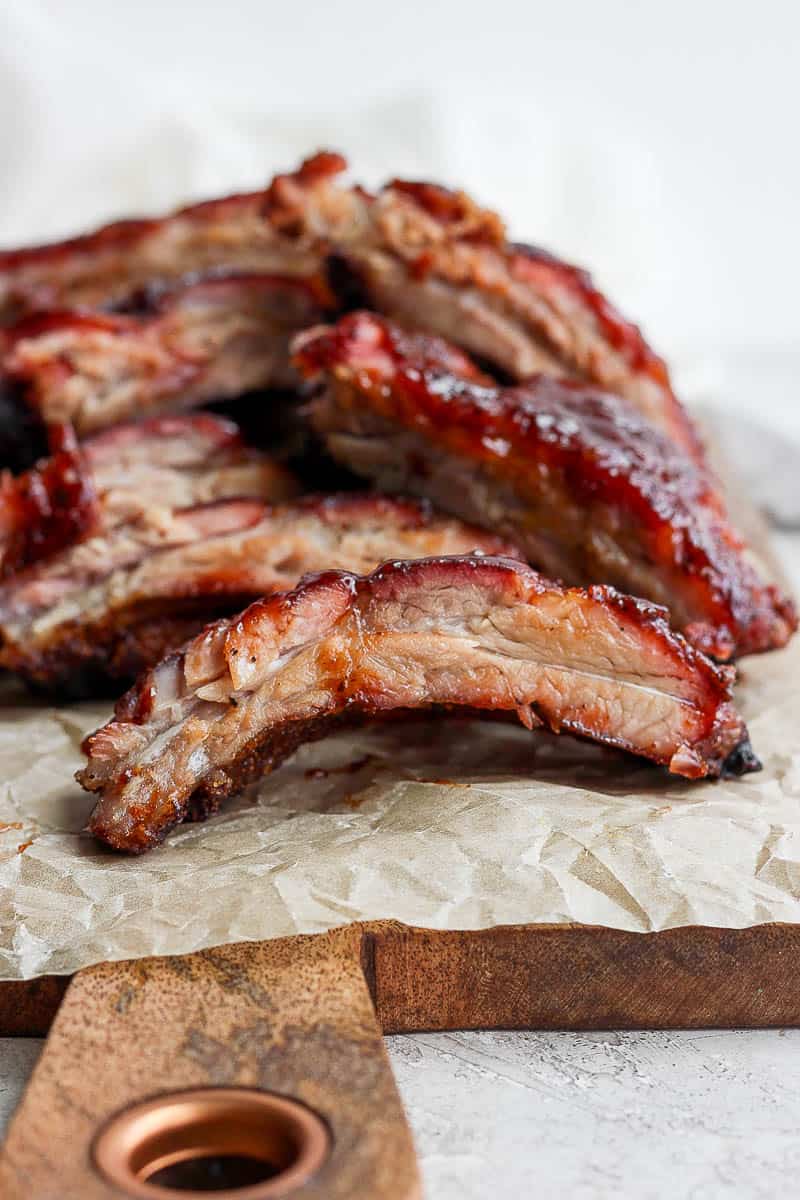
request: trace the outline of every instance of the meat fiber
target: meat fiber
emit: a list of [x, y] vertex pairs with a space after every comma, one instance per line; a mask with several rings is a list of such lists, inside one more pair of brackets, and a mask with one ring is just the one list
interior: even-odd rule
[[134, 288], [208, 269], [269, 273], [318, 280], [325, 271], [342, 305], [358, 300], [408, 325], [449, 337], [515, 380], [525, 380], [541, 372], [588, 380], [623, 396], [698, 460], [703, 456], [694, 426], [673, 393], [665, 363], [652, 351], [637, 328], [618, 313], [586, 273], [538, 249], [509, 242], [500, 217], [477, 206], [467, 195], [430, 184], [394, 180], [374, 196], [337, 181], [346, 164], [339, 154], [322, 153], [305, 162], [296, 172], [277, 176], [266, 190], [192, 207], [160, 220], [124, 222], [59, 245], [0, 254], [0, 324], [37, 307], [81, 304], [96, 307], [123, 300]]
[[206, 279], [140, 299], [137, 313], [111, 314], [65, 311], [31, 315], [10, 329], [0, 339], [5, 348], [2, 362], [6, 377], [17, 385], [18, 396], [45, 423], [70, 422], [81, 437], [124, 420], [138, 419], [149, 414], [189, 408], [268, 387], [288, 387], [297, 383], [288, 361], [288, 344], [291, 334], [322, 319], [326, 293], [321, 284], [275, 277], [253, 275]]
[[326, 383], [313, 405], [312, 420], [332, 455], [385, 490], [424, 495], [442, 508], [512, 539], [533, 565], [569, 583], [605, 582], [668, 607], [672, 621], [697, 646], [721, 660], [783, 645], [797, 625], [792, 602], [762, 581], [742, 541], [727, 521], [723, 503], [708, 474], [620, 398], [577, 382], [541, 375], [518, 387], [504, 388], [488, 382], [465, 355], [439, 339], [405, 332], [370, 313], [354, 313], [333, 326], [299, 336], [295, 361], [305, 373]]
[[372, 496], [343, 495], [269, 506], [254, 500], [232, 500], [162, 513], [159, 522], [135, 520], [114, 526], [9, 579], [0, 589], [0, 666], [16, 671], [34, 685], [64, 695], [90, 694], [122, 679], [126, 682], [213, 619], [237, 611], [256, 597], [293, 587], [303, 575], [327, 568], [348, 568], [365, 573], [390, 556], [413, 557], [447, 554], [510, 552], [509, 544], [451, 518], [435, 516], [426, 505]]
[[[279, 176], [265, 190], [213, 200], [187, 207], [162, 218], [123, 220], [86, 235], [48, 245], [0, 252], [0, 324], [8, 324], [35, 310], [78, 306], [100, 308], [127, 301], [139, 289], [181, 280], [184, 276], [215, 271], [317, 277], [328, 248], [328, 235], [342, 225], [352, 228], [351, 207], [361, 208], [361, 201], [331, 182], [346, 165], [340, 155], [320, 152], [289, 176]], [[288, 211], [303, 202], [304, 227], [301, 231]]]
[[465, 557], [387, 563], [365, 578], [333, 570], [301, 584], [295, 591], [255, 603], [238, 617], [218, 623], [142, 677], [117, 706], [114, 719], [86, 740], [87, 765], [77, 776], [84, 787], [100, 796], [88, 828], [116, 849], [140, 852], [158, 843], [179, 820], [205, 815], [249, 780], [277, 766], [300, 743], [320, 737], [343, 722], [376, 715], [442, 706], [516, 713], [524, 725], [573, 734], [636, 753], [690, 779], [757, 769], [745, 728], [731, 702], [731, 668], [718, 667], [669, 629], [664, 611], [606, 588], [564, 589], [510, 559]]
[[130, 521], [157, 531], [171, 520], [172, 511], [227, 498], [252, 497], [275, 503], [295, 495], [299, 488], [289, 471], [263, 454], [246, 446], [235, 423], [207, 414], [155, 418], [118, 427], [94, 437], [79, 446], [69, 425], [50, 426], [52, 456], [18, 478], [0, 473], [0, 575], [6, 576], [51, 556], [89, 536]]
[[636, 326], [625, 319], [596, 287], [589, 274], [535, 247], [508, 242], [502, 221], [495, 213], [479, 208], [467, 195], [434, 185], [394, 180], [377, 195], [370, 206], [369, 223], [341, 252], [341, 260], [357, 280], [366, 305], [413, 328], [446, 337], [502, 370], [510, 379], [521, 382], [541, 373], [587, 380], [624, 397], [698, 461], [703, 459], [702, 445], [690, 418], [674, 394], [665, 363], [651, 349]]

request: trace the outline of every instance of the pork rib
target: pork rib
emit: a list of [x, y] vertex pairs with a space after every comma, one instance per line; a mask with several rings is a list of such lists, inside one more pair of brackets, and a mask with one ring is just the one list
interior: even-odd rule
[[133, 521], [96, 535], [0, 586], [0, 664], [41, 687], [75, 695], [120, 678], [127, 682], [212, 619], [235, 612], [255, 598], [293, 587], [303, 575], [331, 567], [367, 572], [390, 556], [415, 557], [449, 554], [513, 552], [507, 543], [453, 519], [434, 515], [426, 504], [353, 494], [323, 498], [312, 497], [271, 507], [254, 500], [232, 500], [164, 514], [159, 525]]
[[535, 566], [572, 584], [602, 581], [669, 607], [672, 621], [698, 647], [721, 660], [782, 645], [798, 622], [791, 602], [761, 580], [740, 538], [728, 524], [723, 504], [707, 474], [621, 399], [575, 382], [542, 375], [513, 389], [488, 384], [467, 357], [439, 339], [407, 333], [370, 313], [354, 313], [335, 326], [298, 336], [296, 362], [311, 377], [323, 376], [327, 386], [313, 403], [312, 420], [334, 457], [385, 490], [424, 495], [444, 509], [512, 539]]
[[477, 206], [467, 195], [430, 184], [394, 180], [374, 196], [336, 180], [347, 164], [339, 154], [322, 153], [304, 162], [296, 172], [277, 176], [265, 191], [197, 205], [161, 220], [125, 222], [59, 245], [0, 254], [0, 324], [36, 307], [79, 304], [97, 306], [123, 299], [133, 288], [215, 268], [319, 279], [325, 270], [344, 304], [356, 294], [371, 307], [412, 326], [448, 337], [520, 381], [542, 372], [589, 380], [625, 397], [695, 457], [702, 456], [694, 426], [674, 395], [665, 364], [650, 348], [637, 328], [618, 313], [585, 273], [537, 249], [509, 242], [500, 217]]
[[189, 408], [265, 387], [288, 387], [297, 383], [287, 358], [290, 335], [322, 319], [326, 293], [319, 283], [261, 275], [242, 275], [193, 281], [142, 300], [136, 314], [108, 314], [67, 311], [39, 313], [24, 319], [3, 334], [3, 369], [25, 403], [45, 422], [70, 422], [81, 437], [114, 424], [160, 412]]
[[[362, 203], [331, 183], [346, 164], [340, 155], [323, 152], [312, 157], [290, 176], [278, 176], [267, 189], [205, 202], [181, 209], [164, 218], [120, 221], [85, 235], [49, 245], [0, 252], [0, 324], [8, 324], [37, 309], [80, 306], [95, 308], [126, 301], [133, 291], [154, 284], [180, 280], [185, 276], [219, 269], [223, 271], [317, 277], [327, 249], [327, 235], [341, 225], [352, 226], [351, 204], [360, 208]], [[303, 199], [306, 226], [301, 231], [285, 212]]]
[[157, 531], [169, 522], [172, 511], [231, 497], [252, 497], [276, 503], [297, 494], [298, 484], [284, 467], [245, 445], [235, 423], [207, 414], [155, 418], [117, 427], [78, 445], [70, 425], [50, 426], [52, 456], [19, 477], [0, 474], [0, 575], [7, 576], [51, 556], [92, 535], [132, 520]]
[[636, 753], [691, 779], [756, 768], [745, 729], [730, 700], [731, 669], [717, 667], [668, 628], [664, 611], [600, 586], [585, 591], [552, 585], [528, 567], [509, 559], [463, 557], [387, 563], [365, 578], [334, 570], [302, 584], [293, 592], [256, 603], [238, 617], [217, 624], [141, 678], [117, 706], [115, 718], [83, 743], [89, 762], [77, 777], [85, 788], [101, 795], [88, 827], [97, 836], [117, 849], [138, 852], [153, 846], [190, 811], [200, 816], [255, 776], [276, 766], [301, 742], [320, 737], [339, 722], [392, 711], [447, 706], [515, 712], [525, 725], [572, 733]]
[[503, 223], [495, 213], [479, 208], [467, 195], [432, 184], [394, 180], [371, 203], [369, 225], [340, 252], [346, 268], [355, 275], [367, 305], [405, 325], [451, 339], [471, 353], [498, 366], [513, 380], [524, 381], [540, 373], [584, 379], [621, 395], [700, 462], [703, 456], [702, 445], [690, 418], [674, 394], [665, 363], [651, 349], [637, 327], [625, 319], [596, 287], [589, 274], [535, 247], [508, 242]]

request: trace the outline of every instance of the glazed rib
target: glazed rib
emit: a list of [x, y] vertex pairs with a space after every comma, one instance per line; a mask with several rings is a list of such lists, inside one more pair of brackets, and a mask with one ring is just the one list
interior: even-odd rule
[[45, 424], [70, 421], [81, 438], [119, 422], [167, 411], [189, 408], [261, 388], [294, 386], [297, 382], [287, 360], [290, 335], [322, 319], [325, 292], [321, 284], [265, 275], [241, 275], [185, 282], [169, 291], [139, 298], [137, 313], [108, 314], [68, 311], [39, 313], [22, 320], [4, 334], [3, 368], [24, 401]]
[[92, 537], [0, 586], [0, 665], [22, 674], [30, 683], [61, 693], [79, 694], [118, 679], [126, 682], [213, 619], [237, 611], [254, 598], [293, 587], [303, 575], [331, 567], [367, 572], [389, 556], [420, 557], [439, 554], [510, 553], [509, 544], [453, 519], [434, 515], [427, 505], [360, 494], [313, 498], [271, 507], [254, 500], [232, 500], [163, 514], [159, 524], [131, 521]]
[[299, 486], [284, 467], [245, 445], [235, 424], [206, 413], [157, 418], [117, 427], [78, 445], [69, 425], [50, 426], [52, 456], [17, 478], [0, 474], [0, 574], [6, 576], [52, 556], [91, 535], [134, 521], [156, 531], [169, 524], [173, 510], [233, 497], [253, 497], [274, 503], [295, 496]]
[[95, 835], [117, 849], [138, 852], [157, 844], [187, 814], [202, 815], [258, 774], [275, 768], [296, 746], [358, 717], [444, 705], [516, 713], [524, 725], [571, 733], [636, 753], [691, 779], [756, 768], [745, 729], [730, 700], [731, 669], [717, 667], [669, 629], [663, 610], [602, 587], [566, 590], [512, 559], [464, 557], [388, 563], [366, 577], [331, 571], [300, 585], [294, 592], [258, 602], [236, 618], [219, 623], [143, 676], [117, 706], [115, 718], [85, 741], [88, 763], [78, 777], [84, 787], [101, 795], [88, 827]]
[[650, 348], [638, 328], [620, 314], [594, 284], [589, 274], [537, 248], [509, 242], [501, 219], [494, 213], [480, 208], [467, 195], [432, 184], [394, 180], [373, 199], [366, 229], [341, 249], [341, 257], [359, 283], [365, 305], [408, 326], [448, 338], [505, 372], [514, 381], [524, 381], [540, 373], [588, 380], [625, 398], [700, 462], [703, 456], [702, 446], [690, 418], [674, 394], [665, 363]]
[[375, 196], [337, 182], [347, 163], [338, 154], [322, 153], [305, 162], [296, 172], [277, 176], [265, 191], [194, 206], [161, 220], [125, 222], [59, 245], [0, 254], [0, 325], [36, 308], [79, 304], [97, 307], [122, 300], [135, 288], [213, 269], [280, 274], [317, 280], [326, 272], [342, 304], [353, 298], [408, 325], [449, 337], [519, 382], [541, 372], [585, 379], [622, 395], [698, 459], [702, 453], [693, 425], [673, 393], [665, 364], [650, 348], [637, 328], [618, 313], [585, 273], [542, 251], [509, 242], [500, 217], [477, 206], [468, 196], [430, 184], [394, 180]]
[[[80, 306], [98, 308], [125, 301], [138, 289], [179, 280], [185, 276], [214, 270], [317, 278], [327, 247], [327, 234], [339, 225], [351, 223], [349, 193], [330, 184], [333, 177], [346, 167], [340, 155], [320, 152], [289, 176], [279, 176], [265, 190], [195, 204], [162, 218], [121, 221], [85, 235], [50, 245], [0, 252], [0, 324], [8, 324], [37, 309]], [[300, 231], [284, 214], [287, 205], [303, 201], [306, 225]]]
[[465, 356], [439, 339], [407, 333], [373, 314], [355, 312], [334, 326], [298, 336], [296, 359], [301, 370], [327, 384], [312, 406], [312, 420], [332, 455], [385, 490], [424, 495], [442, 508], [512, 539], [535, 566], [570, 583], [605, 582], [668, 607], [672, 621], [696, 646], [722, 660], [783, 645], [797, 624], [793, 604], [761, 580], [741, 539], [727, 522], [722, 502], [707, 474], [621, 399], [575, 382], [542, 376], [512, 389], [488, 383]]

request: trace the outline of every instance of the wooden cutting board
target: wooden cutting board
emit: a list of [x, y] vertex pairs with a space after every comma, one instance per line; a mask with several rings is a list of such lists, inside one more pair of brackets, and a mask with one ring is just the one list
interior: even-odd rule
[[[383, 1033], [474, 1028], [606, 1029], [800, 1026], [800, 925], [764, 924], [738, 930], [685, 926], [658, 933], [635, 933], [588, 925], [517, 925], [474, 931], [433, 931], [383, 921], [355, 924], [323, 934], [230, 945], [187, 955], [103, 964], [80, 971], [72, 980], [50, 976], [23, 983], [0, 983], [0, 1035], [50, 1035], [0, 1154], [0, 1194], [4, 1200], [192, 1196], [206, 1192], [167, 1191], [137, 1182], [129, 1122], [126, 1158], [112, 1120], [117, 1114], [136, 1115], [139, 1103], [153, 1101], [138, 1119], [163, 1132], [168, 1115], [162, 1097], [178, 1092], [187, 1129], [216, 1112], [216, 1132], [203, 1129], [208, 1149], [237, 1149], [222, 1136], [234, 1120], [238, 1137], [249, 1118], [235, 1105], [261, 1098], [274, 1104], [265, 1136], [278, 1173], [266, 1182], [215, 1194], [245, 1200], [283, 1196], [337, 1200], [355, 1197], [408, 1200], [421, 1194], [413, 1144], [382, 1043]], [[112, 1183], [105, 1152], [114, 1143], [132, 1183]], [[764, 531], [748, 510], [736, 512], [754, 544], [765, 546]], [[297, 1101], [289, 1128], [286, 1099]], [[203, 1091], [189, 1103], [187, 1089]]]
[[735, 931], [689, 926], [649, 935], [588, 926], [540, 925], [497, 927], [482, 931], [429, 931], [387, 922], [351, 925], [325, 934], [227, 946], [188, 955], [105, 964], [83, 970], [70, 981], [49, 978], [0, 986], [0, 1032], [22, 1034], [51, 1032], [0, 1155], [0, 1195], [9, 1200], [184, 1195], [200, 1193], [121, 1190], [100, 1174], [94, 1159], [98, 1136], [111, 1117], [142, 1101], [190, 1088], [248, 1088], [292, 1098], [321, 1117], [330, 1137], [326, 1160], [309, 1179], [284, 1187], [280, 1174], [259, 1189], [216, 1193], [232, 1197], [287, 1196], [336, 1200], [358, 1196], [405, 1200], [421, 1195], [413, 1145], [382, 1043], [382, 1033], [473, 1028], [594, 1029], [680, 1027], [752, 1027], [800, 1025], [800, 925], [770, 924]]

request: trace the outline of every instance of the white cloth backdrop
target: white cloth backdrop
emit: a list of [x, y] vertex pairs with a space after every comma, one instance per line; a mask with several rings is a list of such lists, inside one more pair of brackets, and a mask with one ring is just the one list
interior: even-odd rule
[[796, 230], [800, 180], [795, 124], [800, 107], [800, 7], [792, 0], [763, 0], [756, 11], [746, 0], [675, 0], [670, 4], [569, 0], [556, 6], [531, 0], [402, 0], [294, 0], [10, 0], [0, 0], [0, 245], [59, 235], [108, 217], [158, 209], [191, 197], [262, 184], [273, 169], [324, 143], [347, 151], [356, 175], [371, 184], [391, 174], [423, 174], [466, 186], [509, 216], [514, 233], [589, 265], [623, 308], [637, 315], [656, 344], [669, 353], [765, 344], [785, 347], [800, 342], [800, 242]]

